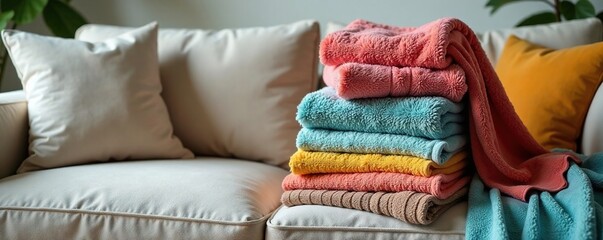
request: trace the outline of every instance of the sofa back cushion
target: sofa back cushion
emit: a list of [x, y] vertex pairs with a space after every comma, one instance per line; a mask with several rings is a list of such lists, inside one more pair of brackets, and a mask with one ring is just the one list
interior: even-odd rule
[[572, 47], [580, 45], [588, 44], [600, 41], [603, 35], [603, 29], [600, 21], [596, 18], [591, 18], [555, 23], [497, 30], [487, 31], [479, 35], [482, 47], [485, 51], [492, 65], [496, 65], [500, 57], [506, 42], [510, 35], [514, 35], [520, 38], [535, 44], [550, 48], [557, 49]]
[[[317, 56], [319, 36], [319, 27], [315, 21], [302, 21], [286, 25], [240, 29], [227, 29], [218, 31], [194, 29], [160, 29], [158, 47], [161, 81], [164, 88], [162, 95], [167, 105], [175, 131], [175, 135], [181, 139], [184, 145], [198, 155], [229, 157], [266, 162], [270, 164], [285, 166], [289, 158], [295, 151], [295, 137], [300, 128], [295, 119], [296, 107], [305, 94], [316, 89]], [[86, 25], [77, 30], [76, 39], [88, 41], [98, 41], [128, 31], [130, 28], [96, 25]]]

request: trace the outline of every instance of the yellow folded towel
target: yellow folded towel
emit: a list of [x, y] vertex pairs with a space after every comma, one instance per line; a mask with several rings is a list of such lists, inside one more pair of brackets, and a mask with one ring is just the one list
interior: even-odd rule
[[393, 172], [428, 177], [437, 174], [449, 174], [463, 169], [467, 164], [467, 151], [462, 151], [454, 155], [444, 165], [439, 165], [431, 160], [412, 156], [398, 155], [366, 154], [322, 152], [311, 152], [298, 149], [298, 150], [290, 159], [289, 165], [292, 173], [297, 174], [330, 173], [349, 173], [372, 172]]

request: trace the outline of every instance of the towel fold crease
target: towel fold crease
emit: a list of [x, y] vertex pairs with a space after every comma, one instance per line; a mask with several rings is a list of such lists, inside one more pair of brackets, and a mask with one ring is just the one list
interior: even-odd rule
[[335, 89], [338, 95], [344, 99], [348, 99], [383, 97], [430, 96], [441, 96], [456, 102], [460, 102], [467, 90], [464, 71], [457, 65], [453, 64], [446, 68], [441, 70], [416, 67], [400, 67], [349, 62], [336, 66], [327, 65], [324, 69], [323, 77], [325, 84]]
[[282, 203], [287, 206], [306, 205], [319, 205], [339, 207], [360, 210], [393, 217], [408, 223], [415, 224], [428, 225], [438, 218], [442, 213], [463, 198], [467, 192], [467, 188], [463, 188], [447, 199], [439, 199], [432, 195], [408, 191], [394, 193], [376, 192], [359, 192], [316, 190], [294, 190], [284, 192], [281, 198]]
[[464, 174], [464, 170], [449, 174], [440, 174], [429, 177], [421, 177], [412, 175], [397, 173], [381, 173], [377, 172], [367, 173], [343, 173], [313, 174], [301, 175], [289, 174], [283, 181], [282, 186], [285, 191], [304, 189], [333, 190], [376, 192], [392, 192], [411, 191], [420, 192], [432, 195], [440, 199], [445, 199], [451, 196], [469, 183], [470, 177]]
[[467, 142], [466, 136], [462, 135], [455, 135], [442, 139], [430, 139], [406, 135], [394, 134], [370, 133], [350, 131], [340, 131], [321, 129], [312, 129], [302, 128], [297, 136], [296, 144], [299, 149], [310, 151], [329, 152], [352, 153], [382, 154], [395, 155], [405, 155], [414, 156], [431, 160], [439, 164], [443, 164], [452, 156], [463, 149]]
[[384, 172], [402, 173], [419, 176], [427, 177], [438, 174], [450, 174], [464, 169], [468, 161], [466, 151], [462, 151], [456, 154], [443, 165], [439, 165], [430, 160], [411, 156], [399, 155], [363, 154], [343, 153], [321, 152], [310, 152], [302, 150], [298, 150], [290, 159], [289, 166], [293, 174], [338, 173]]
[[333, 88], [326, 87], [318, 91], [307, 94], [299, 105], [296, 118], [303, 127], [313, 129], [327, 129], [345, 131], [353, 131], [375, 133], [401, 134], [436, 139], [440, 139], [459, 134], [465, 131], [463, 124], [465, 117], [462, 113], [463, 104], [453, 102], [443, 97], [422, 97], [388, 98], [357, 99], [349, 101], [339, 97]]

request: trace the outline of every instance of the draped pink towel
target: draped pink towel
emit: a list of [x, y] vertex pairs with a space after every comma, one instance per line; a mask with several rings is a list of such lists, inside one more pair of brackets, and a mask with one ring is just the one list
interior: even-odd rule
[[380, 97], [425, 96], [441, 96], [456, 102], [460, 102], [467, 90], [464, 71], [458, 65], [453, 64], [446, 68], [441, 70], [416, 67], [400, 67], [347, 62], [337, 66], [326, 65], [323, 71], [323, 78], [326, 85], [335, 89], [341, 98], [348, 99]]
[[470, 177], [465, 175], [463, 171], [458, 171], [452, 174], [441, 174], [428, 177], [423, 177], [398, 173], [385, 173], [381, 172], [361, 173], [337, 173], [300, 175], [290, 174], [283, 180], [282, 187], [286, 191], [301, 189], [338, 190], [369, 192], [392, 192], [411, 191], [425, 193], [432, 195], [440, 199], [445, 199], [451, 196], [469, 183]]
[[515, 112], [496, 74], [473, 31], [462, 21], [452, 18], [444, 18], [426, 24], [417, 28], [396, 27], [373, 23], [363, 20], [357, 20], [351, 23], [343, 30], [330, 34], [321, 42], [320, 53], [321, 60], [325, 65], [336, 66], [349, 62], [354, 62], [392, 66], [406, 66], [439, 69], [445, 69], [454, 62], [464, 70], [468, 87], [470, 119], [470, 139], [473, 159], [479, 175], [487, 185], [513, 197], [525, 201], [529, 190], [538, 190], [556, 192], [566, 187], [567, 183], [564, 174], [568, 168], [570, 160], [578, 162], [577, 158], [566, 153], [550, 153], [538, 144], [531, 136]]

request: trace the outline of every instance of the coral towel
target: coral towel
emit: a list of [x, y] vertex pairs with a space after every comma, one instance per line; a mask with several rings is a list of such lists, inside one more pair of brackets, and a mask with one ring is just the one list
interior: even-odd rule
[[323, 78], [326, 85], [334, 88], [339, 96], [345, 99], [349, 99], [379, 97], [428, 96], [439, 96], [447, 98], [455, 102], [460, 102], [467, 90], [464, 72], [459, 66], [454, 64], [443, 70], [414, 67], [401, 67], [355, 63], [345, 63], [338, 66], [325, 66], [323, 73]]
[[500, 191], [513, 197], [525, 201], [528, 191], [533, 190], [558, 191], [568, 186], [564, 174], [568, 169], [570, 160], [580, 161], [570, 154], [560, 153], [550, 153], [538, 144], [531, 136], [515, 112], [505, 92], [501, 83], [472, 30], [460, 20], [451, 18], [443, 18], [416, 28], [402, 28], [373, 23], [363, 20], [353, 21], [343, 30], [330, 34], [321, 42], [320, 53], [321, 60], [325, 65], [336, 66], [349, 62], [395, 66], [406, 66], [441, 69], [449, 67], [453, 61], [464, 70], [468, 88], [468, 95], [470, 110], [470, 140], [473, 157], [479, 176], [487, 186], [500, 189]]
[[439, 199], [432, 195], [408, 191], [394, 193], [374, 192], [358, 192], [315, 190], [296, 190], [284, 192], [281, 198], [282, 203], [287, 206], [306, 205], [322, 205], [339, 207], [371, 212], [396, 218], [408, 223], [426, 225], [432, 223], [444, 212], [467, 194], [467, 188], [463, 188], [449, 198], [443, 200]]
[[456, 154], [443, 165], [439, 165], [430, 160], [420, 158], [411, 156], [397, 155], [363, 154], [320, 152], [310, 152], [299, 150], [290, 158], [289, 165], [292, 173], [297, 174], [330, 173], [350, 173], [373, 172], [388, 172], [401, 173], [427, 177], [437, 174], [449, 174], [463, 169], [467, 164], [467, 152], [463, 151]]
[[464, 174], [464, 171], [458, 171], [451, 174], [440, 174], [429, 177], [421, 177], [412, 175], [397, 173], [381, 173], [377, 172], [367, 173], [340, 173], [300, 175], [290, 174], [283, 180], [282, 186], [285, 191], [303, 189], [338, 190], [356, 191], [377, 192], [391, 192], [412, 191], [430, 194], [440, 199], [445, 199], [451, 196], [469, 183], [470, 177]]

